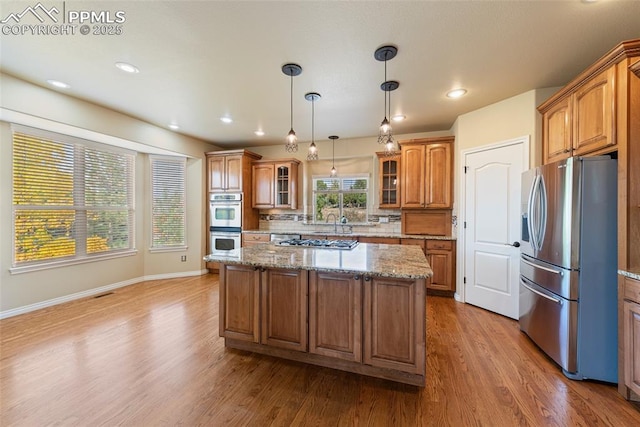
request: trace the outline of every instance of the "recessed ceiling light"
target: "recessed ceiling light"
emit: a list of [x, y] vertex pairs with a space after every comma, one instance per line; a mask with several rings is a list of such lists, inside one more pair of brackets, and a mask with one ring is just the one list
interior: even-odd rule
[[139, 73], [139, 69], [133, 65], [128, 63], [122, 62], [117, 62], [116, 61], [115, 66], [121, 70], [128, 73]]
[[257, 130], [253, 133], [257, 136], [264, 136], [265, 134], [265, 132], [261, 130]]
[[455, 89], [450, 91], [446, 94], [447, 97], [455, 99], [455, 98], [459, 98], [466, 94], [468, 92], [464, 89], [460, 88], [459, 89]]
[[46, 81], [51, 85], [55, 87], [65, 89], [70, 88], [70, 85], [63, 82], [56, 80], [50, 79]]
[[225, 116], [220, 118], [221, 121], [228, 124], [233, 122], [232, 118], [228, 117], [229, 116]]
[[177, 125], [178, 124], [172, 123], [168, 125], [169, 128], [173, 130], [177, 130], [181, 128]]
[[406, 117], [407, 116], [400, 114], [398, 114], [391, 117], [392, 121], [396, 122], [400, 122], [404, 120]]

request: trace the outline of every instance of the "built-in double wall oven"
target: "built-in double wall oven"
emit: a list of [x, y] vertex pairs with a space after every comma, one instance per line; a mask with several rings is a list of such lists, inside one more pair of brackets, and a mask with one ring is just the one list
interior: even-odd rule
[[211, 252], [216, 251], [226, 251], [240, 248], [241, 244], [242, 214], [242, 193], [222, 194], [211, 193], [209, 199], [209, 221], [210, 243], [209, 249]]

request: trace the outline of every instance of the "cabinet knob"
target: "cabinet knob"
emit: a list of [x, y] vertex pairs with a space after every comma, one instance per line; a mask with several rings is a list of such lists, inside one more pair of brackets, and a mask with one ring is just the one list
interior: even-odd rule
[[566, 149], [565, 148], [564, 153], [569, 153], [570, 151], [570, 149]]
[[360, 280], [361, 277], [359, 275], [355, 275], [354, 278], [354, 280]]
[[371, 277], [369, 276], [364, 276], [364, 280], [367, 281], [367, 282], [371, 280]]

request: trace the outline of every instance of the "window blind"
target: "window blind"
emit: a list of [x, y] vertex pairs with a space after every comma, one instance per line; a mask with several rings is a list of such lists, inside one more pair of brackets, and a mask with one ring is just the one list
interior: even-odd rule
[[186, 248], [186, 158], [180, 157], [151, 156], [152, 206], [152, 218], [151, 249], [157, 249]]
[[34, 129], [34, 131], [13, 131], [13, 207], [14, 247], [13, 266], [34, 265], [58, 261], [73, 260], [128, 250], [134, 247], [133, 231], [134, 199], [133, 191], [135, 154], [96, 143]]

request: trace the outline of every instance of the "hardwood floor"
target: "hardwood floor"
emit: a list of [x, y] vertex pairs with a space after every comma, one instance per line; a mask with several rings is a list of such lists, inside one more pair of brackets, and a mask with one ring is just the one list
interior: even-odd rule
[[519, 331], [517, 322], [447, 298], [427, 296], [427, 385], [425, 389], [225, 348], [218, 334], [218, 275], [198, 277], [147, 282], [120, 289], [103, 297], [81, 300], [0, 321], [0, 426], [78, 425], [83, 426], [229, 425], [404, 426], [640, 426], [640, 409], [617, 394], [615, 385], [570, 380]]

